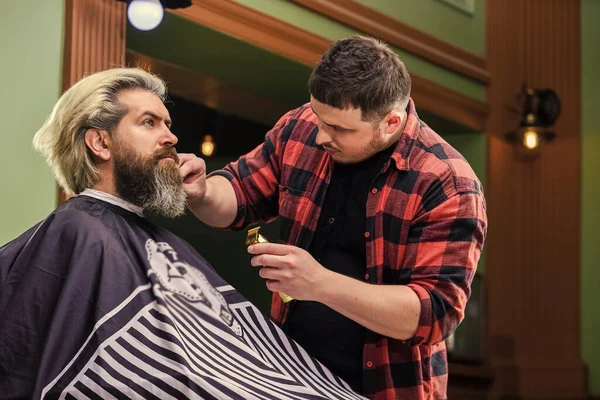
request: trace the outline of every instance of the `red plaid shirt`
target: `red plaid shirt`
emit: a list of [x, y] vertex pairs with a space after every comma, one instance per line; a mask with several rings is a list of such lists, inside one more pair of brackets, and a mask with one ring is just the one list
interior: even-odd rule
[[[415, 337], [405, 341], [390, 338], [368, 331], [363, 352], [364, 368], [363, 393], [373, 399], [445, 399], [448, 377], [445, 339], [452, 333], [462, 319], [486, 233], [487, 220], [482, 186], [465, 159], [419, 119], [411, 99], [406, 127], [391, 157], [375, 180], [367, 200], [365, 241], [367, 260], [365, 279], [368, 283], [383, 285], [406, 285], [413, 289], [421, 301], [421, 315]], [[309, 105], [305, 105], [284, 115], [266, 136], [264, 143], [215, 174], [227, 177], [234, 187], [239, 208], [231, 229], [242, 229], [250, 224], [279, 218], [281, 222], [280, 242], [308, 249], [316, 228], [327, 188], [331, 178], [333, 159], [315, 143], [317, 120]], [[284, 323], [289, 307], [274, 293], [271, 314], [276, 323]]]

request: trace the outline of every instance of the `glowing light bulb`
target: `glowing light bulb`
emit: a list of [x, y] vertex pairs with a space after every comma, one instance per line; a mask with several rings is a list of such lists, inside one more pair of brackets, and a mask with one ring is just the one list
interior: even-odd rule
[[523, 143], [525, 147], [531, 150], [536, 149], [539, 145], [539, 136], [537, 132], [530, 130], [529, 130], [524, 133], [523, 139]]
[[162, 6], [159, 0], [133, 0], [129, 5], [127, 13], [130, 23], [136, 28], [143, 31], [148, 31], [157, 27], [163, 19], [164, 11]]
[[201, 151], [203, 155], [209, 157], [213, 154], [214, 148], [215, 146], [211, 135], [207, 135], [204, 137], [204, 141], [201, 146]]

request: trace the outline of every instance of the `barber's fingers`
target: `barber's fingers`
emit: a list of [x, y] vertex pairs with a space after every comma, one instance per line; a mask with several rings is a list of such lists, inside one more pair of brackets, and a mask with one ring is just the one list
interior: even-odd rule
[[257, 243], [248, 247], [248, 253], [257, 255], [262, 254], [284, 255], [297, 253], [300, 249], [298, 247], [290, 245], [275, 243]]
[[184, 162], [195, 159], [200, 158], [193, 153], [178, 153], [178, 156], [180, 161], [180, 165]]
[[293, 258], [288, 256], [275, 255], [271, 254], [263, 254], [252, 257], [251, 261], [251, 265], [256, 267], [261, 266], [265, 266], [274, 268], [279, 269], [296, 269], [297, 267], [295, 263]]
[[207, 188], [206, 181], [206, 166], [205, 161], [193, 154], [179, 154], [180, 161], [179, 166], [180, 173], [183, 179], [183, 188], [187, 197], [188, 203], [201, 200], [205, 197]]
[[267, 266], [260, 269], [259, 271], [259, 275], [261, 278], [273, 281], [286, 281], [292, 279], [292, 275], [289, 271], [283, 270], [276, 268]]
[[180, 173], [184, 180], [185, 185], [193, 182], [206, 175], [206, 165], [204, 160], [198, 157], [193, 154], [184, 154], [178, 154], [180, 162], [179, 165]]

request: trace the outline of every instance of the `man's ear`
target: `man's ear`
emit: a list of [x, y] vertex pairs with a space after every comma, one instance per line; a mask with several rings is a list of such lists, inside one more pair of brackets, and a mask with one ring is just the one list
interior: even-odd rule
[[104, 161], [108, 161], [111, 157], [111, 138], [107, 131], [91, 128], [86, 131], [85, 136], [85, 141], [86, 145], [93, 155]]
[[386, 115], [383, 122], [386, 122], [386, 125], [384, 129], [384, 133], [390, 135], [394, 134], [402, 127], [403, 121], [406, 117], [406, 113], [397, 110], [393, 110]]

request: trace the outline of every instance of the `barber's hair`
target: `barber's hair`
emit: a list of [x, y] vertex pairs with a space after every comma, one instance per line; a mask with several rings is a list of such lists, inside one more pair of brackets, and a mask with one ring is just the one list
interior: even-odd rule
[[111, 134], [128, 110], [118, 102], [118, 94], [124, 90], [139, 89], [154, 93], [164, 102], [166, 98], [166, 85], [162, 79], [139, 68], [115, 68], [92, 74], [80, 80], [64, 93], [55, 105], [51, 114], [35, 135], [33, 141], [34, 148], [43, 154], [51, 167], [55, 177], [67, 195], [77, 194], [95, 184], [99, 177], [98, 170], [85, 142], [85, 135], [88, 129], [106, 130]]
[[404, 110], [408, 104], [411, 86], [411, 78], [404, 65], [397, 55], [384, 43], [371, 37], [357, 35], [353, 35], [333, 43], [330, 48], [322, 57], [309, 78], [309, 92], [317, 101], [339, 109], [359, 108], [362, 112], [363, 120], [373, 122], [384, 117], [388, 113], [394, 109]]

